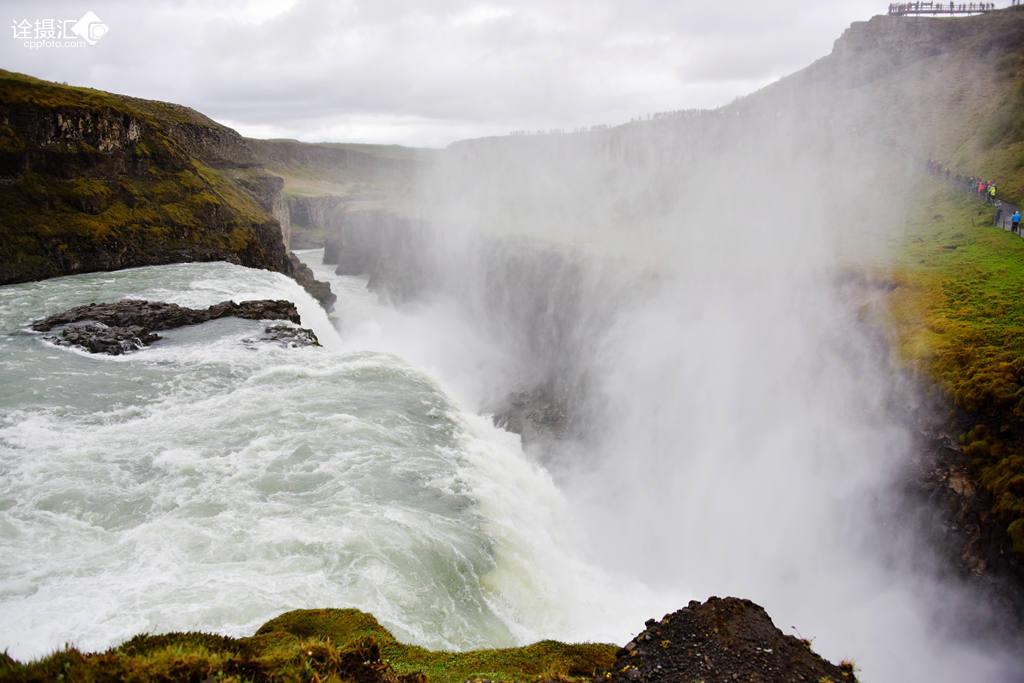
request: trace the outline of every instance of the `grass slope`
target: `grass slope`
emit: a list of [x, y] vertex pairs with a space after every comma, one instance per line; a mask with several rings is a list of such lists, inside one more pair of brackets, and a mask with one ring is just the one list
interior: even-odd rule
[[910, 366], [941, 387], [968, 419], [961, 438], [970, 469], [980, 486], [992, 496], [994, 521], [1008, 531], [1014, 553], [1024, 560], [1024, 324], [1024, 240], [991, 226], [992, 208], [955, 189], [931, 180], [924, 182], [923, 204], [909, 221], [893, 276], [896, 286], [888, 298], [900, 356]]
[[70, 648], [24, 665], [0, 654], [0, 680], [5, 681], [338, 681], [427, 681], [439, 683], [460, 683], [467, 680], [518, 681], [589, 679], [613, 663], [617, 646], [597, 644], [568, 645], [547, 640], [520, 648], [458, 652], [437, 652], [400, 643], [370, 615], [351, 608], [289, 611], [262, 626], [254, 636], [239, 639], [202, 633], [174, 633], [163, 635], [140, 635], [104, 653], [85, 654]]

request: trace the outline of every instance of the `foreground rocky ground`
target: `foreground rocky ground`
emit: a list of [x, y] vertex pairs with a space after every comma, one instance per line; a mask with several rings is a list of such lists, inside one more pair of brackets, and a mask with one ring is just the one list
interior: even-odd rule
[[[225, 301], [212, 305], [205, 309], [195, 309], [171, 303], [126, 299], [115, 303], [96, 303], [75, 307], [35, 322], [31, 328], [38, 332], [57, 331], [45, 338], [59, 345], [79, 347], [91, 352], [118, 355], [143, 348], [161, 339], [157, 331], [198, 324], [219, 318], [234, 317], [256, 320], [285, 320], [299, 326], [301, 319], [293, 303], [285, 300], [253, 300], [240, 303]], [[263, 339], [288, 346], [319, 345], [316, 335], [309, 329], [274, 324], [265, 329]]]
[[661, 621], [649, 620], [644, 631], [617, 653], [615, 663], [606, 678], [613, 681], [695, 681], [796, 682], [855, 681], [852, 662], [844, 662], [837, 667], [814, 653], [806, 642], [782, 633], [762, 608], [748, 600], [711, 597], [703, 604], [693, 601], [685, 608], [663, 617]]
[[43, 681], [66, 680], [103, 681], [355, 681], [366, 683], [494, 681], [795, 681], [825, 682], [856, 681], [851, 665], [834, 666], [813, 653], [807, 643], [781, 633], [761, 607], [747, 600], [713, 597], [703, 604], [695, 602], [657, 622], [648, 620], [646, 630], [624, 648], [601, 644], [565, 644], [547, 640], [520, 648], [459, 652], [436, 652], [400, 643], [370, 615], [353, 609], [297, 610], [268, 621], [252, 637], [236, 638], [200, 633], [142, 634], [107, 652], [88, 654], [69, 648], [27, 665], [0, 654], [0, 681]]

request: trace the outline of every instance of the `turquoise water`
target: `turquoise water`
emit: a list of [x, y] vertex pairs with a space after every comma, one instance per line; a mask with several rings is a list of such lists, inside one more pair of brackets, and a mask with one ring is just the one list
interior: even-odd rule
[[[493, 428], [488, 420], [460, 409], [435, 379], [397, 356], [345, 338], [312, 299], [291, 280], [273, 273], [213, 262], [74, 276], [0, 288], [0, 546], [0, 645], [16, 657], [38, 656], [69, 641], [85, 648], [105, 648], [135, 633], [196, 628], [243, 635], [286, 609], [357, 606], [372, 611], [401, 637], [433, 647], [461, 648], [518, 643], [541, 636], [580, 633], [570, 621], [586, 591], [577, 578], [591, 571], [568, 555], [552, 523], [564, 501], [546, 473], [522, 454], [516, 437]], [[153, 348], [119, 357], [97, 356], [51, 345], [26, 329], [32, 320], [76, 304], [141, 297], [202, 307], [225, 299], [284, 298], [296, 301], [305, 325], [314, 328], [325, 347], [291, 349], [242, 343], [260, 333], [261, 322], [230, 319], [169, 331]], [[377, 314], [377, 304], [359, 279], [336, 282], [342, 294], [338, 314]]]

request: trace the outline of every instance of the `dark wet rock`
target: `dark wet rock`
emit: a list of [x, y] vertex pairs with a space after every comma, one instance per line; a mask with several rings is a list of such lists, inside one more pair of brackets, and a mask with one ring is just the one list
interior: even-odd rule
[[324, 263], [336, 265], [336, 275], [362, 275], [368, 277], [368, 288], [379, 293], [396, 302], [408, 300], [422, 293], [428, 283], [428, 273], [424, 262], [427, 258], [427, 233], [423, 222], [384, 209], [361, 209], [347, 211], [337, 220], [325, 239]]
[[332, 310], [337, 298], [331, 289], [330, 284], [316, 279], [313, 272], [306, 264], [302, 263], [294, 253], [288, 252], [288, 263], [285, 273], [295, 280], [328, 311]]
[[693, 600], [688, 606], [657, 621], [648, 620], [644, 631], [617, 653], [613, 669], [602, 680], [621, 682], [649, 681], [760, 682], [778, 682], [837, 683], [856, 680], [852, 665], [835, 666], [814, 653], [807, 642], [782, 633], [763, 609], [749, 600], [712, 597], [702, 604]]
[[263, 335], [259, 338], [246, 340], [248, 342], [275, 343], [283, 347], [292, 348], [311, 346], [321, 346], [315, 332], [307, 328], [295, 327], [284, 325], [273, 325], [265, 328]]
[[[197, 324], [220, 318], [233, 317], [257, 320], [287, 320], [298, 325], [302, 321], [293, 303], [283, 300], [255, 300], [239, 303], [224, 301], [202, 310], [184, 307], [171, 303], [126, 299], [115, 303], [89, 304], [72, 308], [34, 323], [32, 329], [39, 332], [47, 332], [60, 328], [56, 334], [46, 336], [49, 340], [61, 345], [78, 346], [91, 352], [117, 355], [142, 348], [160, 339], [156, 331]], [[316, 341], [312, 331], [305, 330]]]
[[58, 326], [83, 321], [97, 321], [109, 326], [140, 326], [155, 331], [202, 323], [210, 320], [227, 317], [237, 317], [258, 320], [288, 320], [297, 324], [302, 321], [293, 303], [285, 300], [254, 300], [237, 303], [230, 301], [221, 302], [204, 309], [195, 309], [171, 303], [129, 299], [113, 303], [90, 304], [75, 307], [33, 323], [32, 329], [36, 331], [48, 331]]
[[110, 326], [97, 322], [83, 322], [67, 325], [58, 336], [49, 338], [54, 342], [61, 345], [81, 347], [93, 353], [105, 353], [111, 355], [118, 355], [140, 349], [160, 339], [160, 336], [138, 325], [124, 326]]
[[942, 422], [933, 417], [923, 421], [914, 439], [914, 446], [905, 479], [901, 481], [899, 490], [903, 504], [899, 519], [918, 537], [925, 539], [941, 560], [940, 569], [952, 579], [960, 581], [977, 592], [969, 608], [962, 609], [958, 617], [961, 627], [974, 632], [989, 630], [1024, 632], [1024, 562], [1012, 549], [1012, 540], [991, 511], [997, 506], [991, 494], [978, 484], [962, 445], [948, 431], [968, 431]]
[[495, 426], [520, 435], [524, 444], [547, 438], [557, 438], [565, 435], [569, 420], [569, 408], [567, 403], [552, 387], [538, 387], [532, 390], [516, 392], [510, 395], [494, 410], [493, 419]]

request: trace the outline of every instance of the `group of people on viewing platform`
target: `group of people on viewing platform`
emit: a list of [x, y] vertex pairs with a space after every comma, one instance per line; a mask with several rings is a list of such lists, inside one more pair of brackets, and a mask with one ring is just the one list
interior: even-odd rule
[[929, 159], [927, 163], [928, 172], [935, 176], [943, 178], [977, 196], [995, 207], [994, 224], [1004, 229], [1008, 229], [1015, 234], [1020, 235], [1021, 212], [1019, 207], [1005, 203], [996, 196], [998, 192], [996, 183], [992, 180], [985, 180], [976, 176], [968, 176], [952, 173], [949, 167], [937, 161]]

